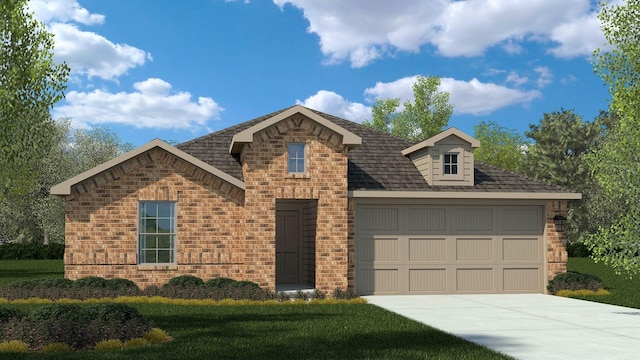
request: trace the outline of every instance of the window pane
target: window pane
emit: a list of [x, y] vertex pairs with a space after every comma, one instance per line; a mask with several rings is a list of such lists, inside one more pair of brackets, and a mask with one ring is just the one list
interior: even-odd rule
[[157, 263], [156, 251], [154, 250], [145, 250], [143, 253], [143, 262], [150, 263]]
[[452, 173], [450, 171], [450, 168], [451, 170], [450, 165], [445, 165], [444, 168], [444, 174], [448, 174]]
[[452, 156], [451, 154], [451, 162], [453, 163], [457, 163], [457, 155], [453, 154]]
[[157, 232], [160, 233], [172, 233], [173, 228], [172, 223], [173, 221], [170, 219], [159, 219], [157, 222], [158, 228]]
[[168, 263], [172, 262], [171, 256], [171, 252], [168, 250], [159, 250], [158, 253], [157, 258], [157, 262], [160, 263]]
[[147, 223], [145, 225], [144, 232], [147, 233], [156, 233], [157, 228], [156, 225], [156, 219], [147, 219], [147, 220], [143, 222]]
[[452, 169], [451, 172], [452, 174], [456, 174], [458, 173], [457, 168], [458, 168], [457, 165], [452, 165]]
[[296, 160], [291, 158], [289, 158], [288, 163], [288, 172], [292, 173], [295, 172], [296, 172]]
[[165, 202], [163, 203], [158, 203], [158, 217], [165, 217], [167, 218], [172, 216], [172, 212], [173, 204], [171, 203]]
[[171, 240], [172, 236], [166, 235], [162, 236], [159, 236], [157, 237], [158, 241], [157, 247], [160, 249], [171, 249], [172, 247], [172, 242]]
[[445, 154], [444, 157], [444, 162], [446, 163], [450, 163], [451, 161], [451, 155], [447, 154]]
[[148, 249], [152, 249], [156, 248], [157, 245], [155, 236], [140, 236], [144, 239], [142, 239], [143, 248]]
[[297, 164], [296, 171], [299, 172], [304, 172], [305, 167], [304, 164], [304, 159], [299, 159], [297, 160]]
[[146, 203], [145, 210], [145, 217], [156, 217], [157, 215], [157, 207], [156, 203], [150, 202], [152, 203]]

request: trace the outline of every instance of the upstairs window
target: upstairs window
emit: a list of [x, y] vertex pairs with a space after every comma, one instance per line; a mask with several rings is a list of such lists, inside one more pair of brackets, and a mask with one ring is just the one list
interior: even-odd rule
[[446, 153], [448, 154], [444, 154], [443, 169], [443, 174], [446, 175], [457, 175], [458, 173], [458, 154], [454, 153]]
[[175, 249], [176, 225], [175, 202], [161, 201], [144, 201], [139, 203], [139, 256], [138, 263], [143, 264], [171, 264], [175, 263]]
[[304, 143], [289, 143], [288, 146], [288, 172], [293, 174], [300, 173], [305, 173], [305, 149], [306, 147]]

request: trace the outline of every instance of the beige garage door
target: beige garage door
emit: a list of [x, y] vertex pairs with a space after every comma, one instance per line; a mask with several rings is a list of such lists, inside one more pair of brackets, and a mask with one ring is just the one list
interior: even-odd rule
[[544, 211], [542, 206], [472, 206], [358, 205], [356, 217], [356, 285], [359, 294], [438, 294], [461, 293], [542, 293], [544, 284], [544, 248], [543, 243], [544, 221]]

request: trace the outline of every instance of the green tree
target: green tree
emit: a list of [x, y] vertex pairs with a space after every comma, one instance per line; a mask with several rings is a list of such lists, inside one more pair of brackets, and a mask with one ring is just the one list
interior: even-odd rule
[[594, 52], [594, 69], [609, 87], [611, 98], [610, 110], [618, 115], [619, 119], [599, 149], [589, 157], [589, 165], [594, 177], [603, 190], [605, 196], [619, 212], [611, 224], [600, 226], [597, 231], [586, 239], [585, 243], [591, 248], [594, 259], [610, 265], [618, 272], [625, 272], [631, 275], [640, 272], [640, 205], [640, 156], [638, 152], [640, 145], [640, 46], [640, 0], [628, 0], [622, 5], [603, 4], [599, 16], [607, 43], [612, 46], [610, 50], [598, 50]]
[[37, 168], [38, 180], [32, 190], [19, 201], [6, 199], [0, 203], [0, 235], [7, 239], [22, 241], [64, 242], [64, 202], [60, 198], [49, 193], [51, 187], [65, 180], [133, 149], [132, 144], [123, 142], [111, 129], [102, 127], [89, 130], [80, 129], [72, 130], [69, 121], [62, 120], [56, 122], [52, 136], [55, 145], [51, 147], [45, 158], [41, 160]]
[[482, 121], [474, 127], [475, 138], [480, 141], [481, 146], [474, 151], [474, 159], [479, 162], [492, 165], [497, 167], [515, 172], [520, 172], [522, 168], [525, 158], [525, 151], [529, 145], [523, 136], [514, 130], [503, 127], [492, 121], [487, 122]]
[[49, 114], [50, 110], [56, 102], [63, 98], [69, 69], [65, 64], [55, 64], [53, 60], [53, 35], [47, 32], [43, 24], [33, 18], [33, 14], [27, 12], [27, 0], [2, 0], [0, 4], [0, 122], [2, 126], [0, 137], [0, 198], [12, 197], [16, 198], [29, 193], [37, 180], [35, 170], [39, 162], [51, 148], [54, 123]]
[[449, 102], [449, 93], [437, 90], [441, 82], [440, 77], [428, 76], [418, 76], [416, 81], [413, 85], [414, 102], [407, 100], [403, 105], [403, 111], [397, 111], [401, 100], [396, 98], [388, 99], [377, 99], [372, 108], [373, 117], [372, 121], [364, 121], [364, 125], [413, 141], [420, 141], [438, 134], [446, 127], [453, 112], [453, 106]]

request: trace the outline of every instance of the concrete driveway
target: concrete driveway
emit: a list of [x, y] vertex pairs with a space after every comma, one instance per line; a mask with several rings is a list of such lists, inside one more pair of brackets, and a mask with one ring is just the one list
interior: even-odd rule
[[511, 295], [446, 295], [364, 296], [370, 303], [514, 357], [521, 359], [640, 359], [640, 310], [540, 294], [515, 294]]

